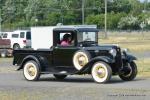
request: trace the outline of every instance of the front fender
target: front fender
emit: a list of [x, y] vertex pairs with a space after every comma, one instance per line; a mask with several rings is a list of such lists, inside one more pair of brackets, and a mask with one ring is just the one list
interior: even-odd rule
[[127, 53], [125, 57], [123, 57], [123, 60], [126, 60], [128, 62], [132, 62], [133, 60], [137, 60], [137, 58], [135, 56], [128, 54]]
[[99, 61], [102, 61], [106, 63], [114, 63], [115, 61], [115, 60], [105, 56], [99, 56], [97, 57], [96, 57], [90, 60], [90, 61], [78, 72], [82, 74], [83, 73], [89, 73], [91, 70], [93, 64]]
[[17, 70], [23, 69], [23, 66], [27, 61], [32, 60], [36, 61], [39, 66], [40, 66], [40, 63], [38, 57], [37, 57], [33, 55], [29, 55], [25, 57], [22, 62], [20, 66]]
[[103, 61], [107, 63], [114, 63], [115, 61], [115, 60], [105, 56], [99, 56], [97, 57], [96, 57], [92, 59], [91, 59], [89, 63], [95, 62], [98, 61]]

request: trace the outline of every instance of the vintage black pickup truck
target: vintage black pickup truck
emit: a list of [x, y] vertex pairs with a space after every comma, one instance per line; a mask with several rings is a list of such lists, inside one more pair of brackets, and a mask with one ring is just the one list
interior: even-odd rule
[[[56, 79], [63, 79], [68, 75], [72, 75], [76, 74], [80, 75], [85, 74], [91, 74], [95, 82], [100, 83], [105, 83], [109, 81], [112, 75], [119, 75], [120, 78], [125, 81], [130, 81], [134, 79], [136, 77], [137, 73], [137, 67], [134, 61], [137, 58], [129, 54], [125, 51], [122, 51], [120, 47], [115, 45], [106, 45], [98, 44], [98, 34], [99, 30], [95, 28], [85, 28], [87, 27], [79, 28], [72, 28], [68, 27], [70, 28], [54, 28], [52, 33], [49, 34], [53, 36], [53, 40], [49, 40], [51, 41], [53, 45], [48, 49], [41, 49], [33, 50], [35, 49], [27, 50], [14, 50], [13, 54], [14, 58], [13, 61], [13, 65], [19, 66], [18, 69], [19, 70], [23, 69], [24, 78], [30, 81], [35, 81], [39, 79], [40, 75], [45, 74], [53, 74]], [[64, 34], [70, 34], [71, 36], [72, 41], [70, 45], [68, 46], [64, 46], [60, 45], [60, 43]], [[43, 41], [41, 40], [43, 39], [39, 40], [37, 41]]]

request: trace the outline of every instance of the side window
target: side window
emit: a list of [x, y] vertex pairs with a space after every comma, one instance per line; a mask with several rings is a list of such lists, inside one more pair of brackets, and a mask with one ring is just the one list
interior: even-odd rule
[[12, 38], [18, 38], [19, 36], [19, 34], [12, 34]]
[[8, 34], [6, 32], [4, 35], [3, 33], [3, 38], [7, 38]]
[[24, 38], [25, 32], [20, 32], [20, 38]]
[[31, 40], [31, 32], [27, 32], [26, 34], [26, 38], [27, 40]]

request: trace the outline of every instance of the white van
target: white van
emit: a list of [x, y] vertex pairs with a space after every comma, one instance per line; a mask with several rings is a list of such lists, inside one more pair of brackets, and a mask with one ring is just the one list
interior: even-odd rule
[[1, 32], [1, 38], [4, 39], [10, 39], [11, 43], [11, 48], [14, 49], [26, 48], [30, 48], [31, 46], [31, 32], [28, 30], [15, 30], [17, 31], [9, 32]]
[[26, 48], [31, 48], [31, 32], [28, 30], [18, 30], [14, 31], [11, 35], [11, 48], [15, 49]]
[[12, 35], [13, 32], [1, 32], [1, 38], [4, 39], [11, 39]]

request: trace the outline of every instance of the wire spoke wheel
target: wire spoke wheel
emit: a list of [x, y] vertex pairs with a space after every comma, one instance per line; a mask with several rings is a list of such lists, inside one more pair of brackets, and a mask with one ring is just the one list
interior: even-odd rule
[[126, 81], [130, 81], [134, 79], [135, 79], [135, 78], [137, 74], [137, 67], [135, 63], [136, 62], [131, 62], [127, 64], [127, 69], [130, 70], [126, 73], [120, 74], [119, 76], [122, 80]]
[[34, 61], [27, 61], [29, 62], [25, 63], [23, 73], [25, 78], [30, 81], [34, 80], [38, 80], [40, 75], [40, 74], [39, 70], [40, 72], [38, 64]]
[[112, 73], [112, 71], [109, 65], [104, 62], [100, 61], [96, 63], [95, 63], [92, 68], [91, 73], [94, 80], [95, 81], [99, 83], [105, 83], [109, 81], [111, 77]]
[[85, 51], [81, 50], [80, 50], [76, 52], [73, 57], [73, 63], [76, 69], [80, 70], [81, 69], [89, 62], [90, 58], [91, 58], [89, 53]]

